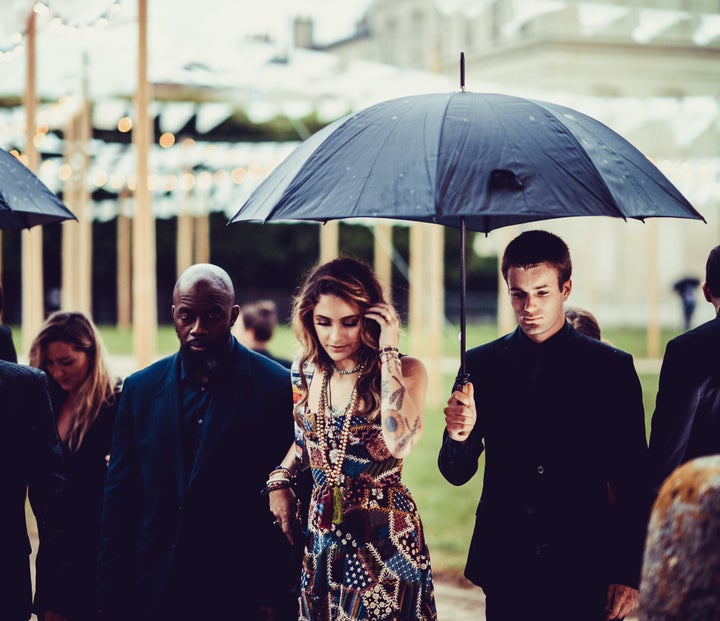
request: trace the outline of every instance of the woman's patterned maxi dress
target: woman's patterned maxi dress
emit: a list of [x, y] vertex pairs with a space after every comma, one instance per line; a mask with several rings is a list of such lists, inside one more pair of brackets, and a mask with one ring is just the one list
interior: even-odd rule
[[[313, 488], [301, 579], [300, 608], [299, 621], [371, 620], [376, 621], [416, 620], [429, 621], [437, 619], [430, 561], [419, 513], [407, 487], [401, 481], [402, 461], [391, 456], [382, 437], [379, 420], [371, 424], [362, 416], [352, 416], [339, 486], [342, 497], [342, 517], [337, 525], [332, 522], [332, 492], [326, 484], [326, 465], [329, 459], [321, 457], [314, 414], [306, 408], [303, 418], [304, 429], [299, 438], [308, 451], [313, 478]], [[345, 418], [343, 414], [331, 417], [327, 446], [328, 452], [336, 451]], [[299, 374], [293, 373], [296, 392], [299, 388]]]

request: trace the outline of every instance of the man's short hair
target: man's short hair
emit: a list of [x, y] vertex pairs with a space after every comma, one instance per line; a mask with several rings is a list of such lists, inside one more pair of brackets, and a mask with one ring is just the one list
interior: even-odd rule
[[710, 252], [706, 264], [706, 275], [705, 280], [711, 293], [712, 297], [720, 297], [720, 245], [715, 247]]
[[277, 307], [274, 301], [270, 300], [258, 300], [258, 301], [241, 306], [241, 313], [243, 324], [246, 329], [254, 331], [255, 340], [262, 342], [268, 342], [272, 337], [278, 321], [277, 312]]
[[562, 239], [556, 235], [544, 230], [531, 230], [520, 234], [509, 243], [502, 257], [501, 268], [502, 275], [507, 283], [508, 270], [512, 267], [529, 268], [545, 263], [556, 269], [558, 276], [558, 285], [561, 286], [571, 278], [572, 272], [572, 264], [568, 247]]

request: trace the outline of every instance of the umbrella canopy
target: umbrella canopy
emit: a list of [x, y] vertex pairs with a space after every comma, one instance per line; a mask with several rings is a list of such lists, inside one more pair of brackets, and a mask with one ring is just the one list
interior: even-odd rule
[[[564, 217], [603, 216], [644, 220], [649, 217], [703, 218], [653, 163], [624, 138], [600, 122], [576, 110], [548, 102], [500, 94], [459, 91], [454, 93], [417, 95], [383, 102], [334, 122], [302, 143], [258, 187], [229, 222], [302, 220], [321, 221], [350, 218], [384, 218], [435, 223], [483, 232], [510, 225]], [[465, 371], [465, 250], [463, 237], [461, 264], [461, 374]]]
[[20, 229], [72, 219], [77, 220], [74, 215], [55, 194], [48, 189], [25, 165], [7, 151], [0, 149], [0, 229]]
[[302, 143], [255, 191], [230, 221], [310, 220], [323, 221], [339, 218], [376, 217], [437, 223], [460, 227], [463, 220], [469, 230], [487, 232], [500, 227], [554, 218], [597, 215], [641, 219], [658, 216], [704, 219], [673, 185], [640, 151], [611, 129], [591, 117], [561, 105], [507, 95], [464, 92], [418, 95], [382, 102], [334, 122]]

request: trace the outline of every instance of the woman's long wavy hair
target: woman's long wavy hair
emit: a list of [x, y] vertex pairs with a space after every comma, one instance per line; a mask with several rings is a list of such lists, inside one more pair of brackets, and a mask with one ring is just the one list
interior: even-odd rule
[[51, 383], [55, 383], [45, 365], [48, 347], [51, 343], [60, 342], [66, 343], [78, 351], [84, 351], [88, 358], [88, 375], [78, 390], [75, 410], [66, 440], [68, 446], [73, 452], [79, 448], [87, 431], [98, 415], [103, 406], [114, 402], [116, 395], [115, 389], [116, 381], [111, 375], [108, 369], [106, 352], [101, 339], [92, 321], [80, 312], [68, 312], [58, 311], [49, 316], [38, 334], [32, 342], [29, 354], [29, 364], [46, 372]]
[[[306, 363], [313, 363], [318, 371], [329, 371], [332, 367], [332, 361], [319, 342], [314, 324], [313, 313], [320, 296], [327, 294], [336, 296], [358, 309], [361, 319], [359, 361], [365, 366], [357, 385], [358, 395], [363, 402], [357, 413], [373, 420], [380, 411], [380, 388], [381, 372], [378, 354], [380, 327], [376, 322], [363, 317], [366, 310], [374, 304], [385, 302], [383, 291], [378, 279], [368, 265], [357, 259], [344, 257], [313, 267], [293, 300], [291, 327], [301, 346], [299, 362], [301, 370]], [[307, 401], [308, 389], [305, 374], [301, 373], [304, 397], [296, 405], [301, 406]]]

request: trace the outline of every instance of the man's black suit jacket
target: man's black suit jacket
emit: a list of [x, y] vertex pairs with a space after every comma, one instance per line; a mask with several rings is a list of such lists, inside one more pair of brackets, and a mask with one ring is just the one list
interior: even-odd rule
[[65, 525], [61, 502], [65, 479], [62, 449], [53, 418], [45, 373], [36, 369], [0, 360], [0, 423], [5, 441], [0, 454], [0, 587], [0, 618], [4, 621], [25, 621], [31, 614], [32, 592], [30, 566], [31, 546], [27, 529], [25, 509], [27, 495], [38, 524], [39, 548], [36, 566], [38, 593], [37, 603], [41, 610], [60, 610], [60, 578], [67, 559], [63, 551]]
[[650, 442], [651, 474], [655, 492], [676, 467], [696, 457], [720, 453], [720, 316], [674, 338], [667, 345], [662, 363], [655, 409], [652, 420]]
[[456, 443], [445, 433], [438, 464], [446, 480], [461, 486], [475, 474], [481, 453], [485, 453], [484, 481], [466, 567], [466, 577], [483, 588], [508, 589], [522, 597], [523, 564], [532, 563], [538, 551], [548, 551], [564, 573], [559, 591], [574, 585], [621, 584], [638, 588], [648, 509], [647, 452], [641, 387], [629, 354], [582, 335], [568, 325], [540, 346], [529, 339], [521, 330], [467, 352], [467, 367], [475, 392], [477, 423], [465, 443]]
[[[178, 379], [180, 370], [179, 353], [164, 359], [125, 379], [114, 431], [109, 468], [106, 482], [99, 559], [99, 607], [107, 618], [216, 618], [225, 617], [251, 618], [252, 602], [260, 598], [263, 590], [275, 586], [270, 571], [290, 558], [289, 547], [269, 512], [267, 497], [260, 493], [271, 470], [281, 461], [293, 441], [291, 382], [288, 370], [264, 356], [250, 351], [232, 339], [229, 363], [219, 369], [221, 390], [214, 396], [193, 469], [185, 486]], [[287, 545], [283, 556], [278, 545]]]

